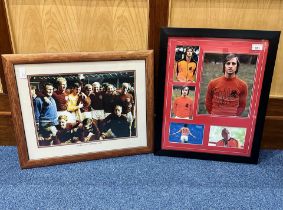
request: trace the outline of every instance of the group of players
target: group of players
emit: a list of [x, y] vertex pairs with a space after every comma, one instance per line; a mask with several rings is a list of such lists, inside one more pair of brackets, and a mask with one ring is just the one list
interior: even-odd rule
[[63, 77], [58, 76], [56, 90], [52, 83], [45, 83], [42, 90], [37, 90], [35, 86], [31, 85], [31, 94], [33, 102], [34, 115], [38, 136], [38, 146], [47, 146], [63, 144], [86, 142], [114, 138], [136, 136], [134, 90], [129, 83], [123, 83], [118, 90], [113, 84], [105, 84], [102, 86], [98, 81], [91, 84], [83, 84], [79, 82], [72, 85], [71, 89], [67, 88], [67, 80]]

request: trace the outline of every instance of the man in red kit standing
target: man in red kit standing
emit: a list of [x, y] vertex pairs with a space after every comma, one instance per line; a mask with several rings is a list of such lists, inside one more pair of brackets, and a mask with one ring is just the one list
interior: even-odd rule
[[178, 97], [174, 100], [173, 105], [173, 111], [172, 109], [174, 116], [175, 114], [175, 118], [184, 118], [191, 119], [193, 114], [193, 100], [188, 96], [189, 94], [189, 87], [183, 87], [181, 91], [181, 96]]
[[240, 116], [244, 112], [246, 104], [248, 88], [247, 84], [236, 76], [238, 72], [240, 64], [239, 59], [235, 54], [230, 54], [226, 56], [226, 57], [223, 63], [223, 71], [224, 75], [209, 82], [206, 95], [206, 99], [205, 103], [207, 112], [210, 114], [217, 115], [236, 116]]
[[235, 148], [239, 148], [239, 145], [238, 140], [235, 139], [230, 137], [230, 133], [225, 127], [222, 131], [222, 135], [223, 139], [218, 141], [216, 144], [216, 146], [223, 147]]
[[69, 112], [67, 111], [68, 101], [68, 94], [66, 90], [67, 88], [67, 82], [65, 78], [61, 77], [60, 77], [58, 78], [57, 79], [58, 89], [55, 91], [53, 93], [52, 97], [53, 97], [55, 101], [57, 106], [57, 110], [58, 116], [63, 115], [65, 115], [69, 117]]
[[96, 121], [103, 120], [104, 118], [104, 112], [103, 99], [103, 95], [104, 95], [102, 91], [101, 90], [101, 86], [99, 82], [95, 82], [91, 85], [93, 85], [93, 92], [91, 98], [90, 96], [91, 100], [92, 116]]
[[134, 98], [132, 94], [128, 92], [130, 88], [130, 84], [128, 83], [123, 83], [122, 85], [122, 89], [121, 94], [117, 97], [119, 97], [119, 102], [121, 106], [122, 104], [122, 113], [125, 114], [125, 115], [130, 123], [130, 124], [132, 123], [135, 116], [134, 102]]

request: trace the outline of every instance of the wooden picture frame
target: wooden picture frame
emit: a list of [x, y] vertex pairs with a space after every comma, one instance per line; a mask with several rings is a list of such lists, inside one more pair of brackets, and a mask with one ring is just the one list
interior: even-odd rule
[[[153, 51], [147, 50], [145, 51], [71, 53], [60, 54], [56, 53], [40, 54], [12, 54], [2, 55], [6, 81], [11, 108], [15, 134], [21, 168], [28, 168], [89, 160], [147, 153], [152, 152], [153, 142]], [[96, 81], [104, 84], [106, 89], [111, 96], [103, 97], [107, 94], [100, 92], [99, 88], [92, 94], [98, 97], [94, 100], [101, 100], [101, 107], [97, 108], [91, 105], [83, 111], [81, 110], [87, 107], [86, 102], [88, 98], [95, 97], [80, 91], [81, 86], [86, 87], [85, 91], [95, 86], [84, 84], [92, 84]], [[55, 98], [55, 87], [62, 94], [61, 101]], [[73, 95], [76, 99], [75, 111], [70, 108]], [[112, 113], [106, 113], [106, 106], [111, 106]], [[69, 85], [73, 87], [72, 91], [67, 93]], [[59, 111], [62, 104], [67, 109]], [[62, 115], [58, 125], [58, 114]], [[58, 87], [54, 83], [58, 81]], [[102, 101], [108, 97], [108, 101]], [[76, 86], [78, 81], [80, 87]], [[81, 114], [79, 119], [77, 113]], [[101, 114], [98, 118], [97, 112]], [[65, 126], [69, 123], [70, 127]]]
[[276, 31], [241, 30], [219, 29], [174, 28], [162, 28], [160, 46], [160, 74], [157, 92], [159, 96], [156, 101], [155, 154], [180, 157], [187, 157], [238, 162], [257, 163], [265, 116], [280, 33]]

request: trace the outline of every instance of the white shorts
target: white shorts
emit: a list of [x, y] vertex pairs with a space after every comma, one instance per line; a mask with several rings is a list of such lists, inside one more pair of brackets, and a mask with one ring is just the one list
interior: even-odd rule
[[188, 142], [188, 136], [186, 135], [181, 135], [181, 139], [180, 137], [182, 143]]
[[92, 116], [92, 113], [90, 112], [83, 112], [82, 115], [83, 120], [87, 118], [90, 118], [91, 120]]
[[93, 119], [98, 120], [103, 120], [105, 116], [104, 115], [104, 110], [93, 110], [92, 112], [91, 110], [92, 117]]
[[73, 112], [69, 114], [68, 121], [70, 123], [76, 123], [76, 119], [77, 120], [75, 112]]
[[76, 112], [71, 112], [70, 115], [70, 119], [67, 121], [70, 123], [76, 123], [76, 121], [82, 122], [81, 121], [83, 120], [83, 116], [81, 112], [79, 111], [74, 111]]

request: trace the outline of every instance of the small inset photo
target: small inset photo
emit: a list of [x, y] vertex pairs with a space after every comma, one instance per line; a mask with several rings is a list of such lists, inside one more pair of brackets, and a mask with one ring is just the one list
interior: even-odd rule
[[176, 46], [175, 53], [174, 75], [174, 81], [181, 82], [195, 82], [196, 80], [196, 73], [198, 60], [199, 52], [199, 46]]
[[193, 119], [194, 104], [195, 94], [195, 87], [193, 86], [173, 86], [172, 94], [172, 98], [171, 105], [172, 103], [171, 110], [171, 117], [177, 119]]
[[169, 141], [173, 143], [179, 143], [198, 144], [202, 144], [203, 140], [203, 137], [204, 125], [191, 124], [177, 123], [172, 122], [170, 125]]
[[212, 146], [230, 148], [236, 148], [243, 149], [244, 147], [246, 132], [246, 128], [233, 127], [221, 126], [211, 126], [210, 129], [209, 137], [209, 141], [208, 146]]

